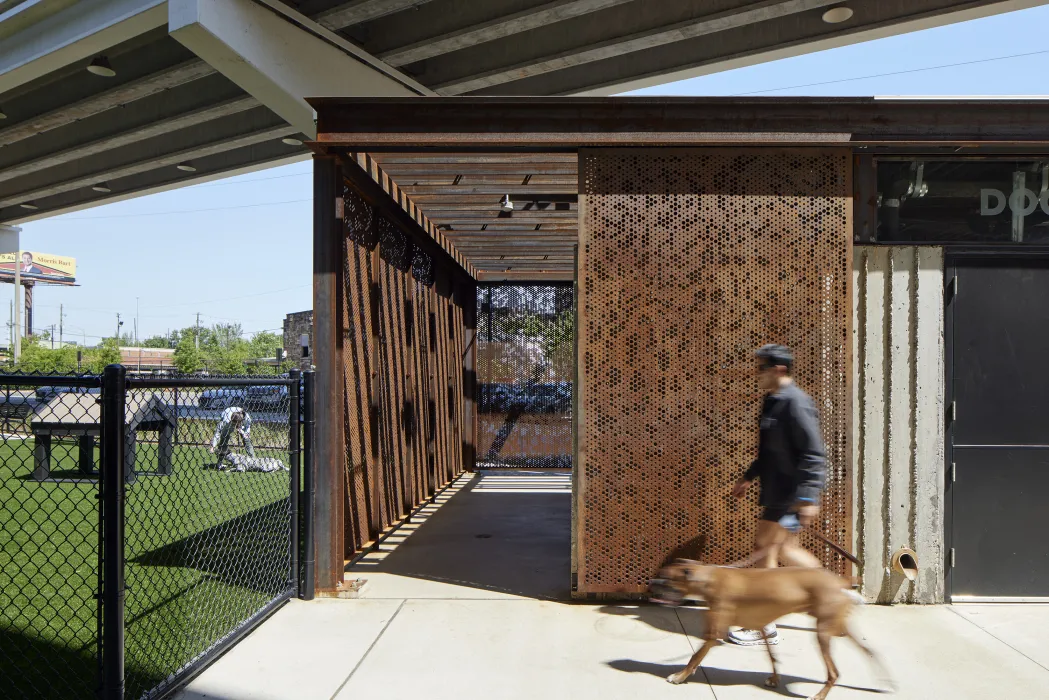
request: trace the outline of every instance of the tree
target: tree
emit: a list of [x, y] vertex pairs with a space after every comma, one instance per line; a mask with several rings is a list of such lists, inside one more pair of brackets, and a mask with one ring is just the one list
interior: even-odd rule
[[255, 333], [249, 342], [250, 348], [250, 356], [254, 359], [276, 357], [277, 350], [283, 347], [283, 338], [274, 333], [266, 331]]
[[171, 338], [157, 335], [159, 336], [153, 336], [143, 341], [141, 345], [145, 348], [171, 348]]
[[212, 332], [218, 345], [222, 348], [227, 349], [231, 349], [240, 341], [243, 334], [243, 330], [240, 323], [219, 323], [212, 326]]
[[196, 347], [195, 339], [192, 332], [187, 333], [183, 332], [177, 346], [176, 347], [173, 360], [176, 367], [182, 374], [189, 374], [198, 371], [204, 367], [204, 359], [203, 355]]
[[[102, 372], [105, 367], [112, 364], [119, 364], [122, 360], [122, 356], [120, 350], [120, 344], [118, 338], [105, 338], [99, 346], [88, 350], [85, 360], [90, 372], [98, 374]], [[75, 367], [75, 350], [74, 352], [74, 369]]]
[[50, 338], [44, 334], [37, 336], [30, 336], [25, 339], [17, 366], [18, 371], [48, 374], [75, 372], [77, 368], [76, 357], [76, 350], [71, 346], [56, 349], [52, 349], [44, 343]]

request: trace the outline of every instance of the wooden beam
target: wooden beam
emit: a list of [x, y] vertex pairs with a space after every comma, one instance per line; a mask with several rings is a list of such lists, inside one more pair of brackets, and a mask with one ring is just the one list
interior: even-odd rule
[[503, 212], [497, 207], [493, 210], [466, 208], [445, 209], [429, 206], [425, 210], [430, 213], [432, 219], [439, 222], [476, 219], [497, 220], [501, 222], [520, 221], [527, 219], [535, 219], [534, 223], [539, 223], [559, 221], [575, 221], [577, 217], [577, 212], [569, 210], [516, 209], [510, 212]]
[[510, 281], [527, 282], [538, 281], [571, 281], [573, 278], [573, 270], [539, 272], [535, 271], [507, 272], [503, 271], [487, 270], [479, 271], [480, 276], [478, 281], [483, 282]]
[[539, 6], [496, 18], [487, 22], [467, 27], [380, 54], [380, 58], [394, 66], [402, 66], [492, 41], [632, 1], [628, 0], [556, 0]]
[[534, 193], [540, 188], [543, 194], [577, 194], [578, 183], [574, 181], [569, 184], [547, 184], [537, 185], [533, 184], [523, 185], [503, 184], [451, 185], [421, 185], [415, 186], [408, 184], [402, 185], [402, 189], [414, 197], [420, 197], [430, 195], [491, 194], [498, 195], [507, 194]]
[[698, 18], [585, 46], [449, 81], [436, 86], [437, 93], [444, 95], [459, 95], [531, 77], [654, 48], [668, 44], [726, 31], [839, 3], [841, 0], [764, 0]]
[[575, 165], [579, 159], [575, 154], [561, 153], [501, 153], [497, 154], [475, 153], [450, 153], [436, 154], [428, 152], [416, 153], [386, 153], [374, 155], [376, 159], [384, 168], [389, 164], [456, 164], [465, 162], [472, 164], [517, 163], [523, 164], [534, 163], [569, 163]]
[[[344, 161], [343, 174], [365, 200], [378, 209], [393, 223], [406, 233], [421, 250], [434, 258], [434, 264], [441, 263], [454, 270], [455, 275], [462, 275], [469, 279], [473, 277], [472, 269], [464, 257], [455, 250], [454, 246], [434, 224], [424, 217], [410, 201], [395, 197], [400, 193], [387, 178], [384, 188], [382, 174], [377, 165], [365, 159], [359, 160], [346, 157]], [[370, 167], [366, 169], [360, 166], [361, 161]]]
[[422, 164], [390, 163], [382, 166], [384, 170], [392, 175], [402, 175], [406, 177], [433, 175], [460, 175], [464, 176], [489, 175], [512, 175], [523, 178], [529, 175], [560, 175], [575, 176], [577, 172], [576, 164], [560, 163], [530, 163], [526, 164], [512, 163], [488, 163]]
[[548, 186], [564, 186], [575, 187], [578, 180], [577, 175], [537, 175], [529, 177], [528, 173], [516, 173], [493, 174], [453, 173], [438, 174], [430, 173], [403, 173], [397, 175], [397, 180], [407, 186], [433, 185], [442, 186], [459, 186], [482, 185], [495, 186], [499, 188], [525, 186], [528, 192], [545, 191]]

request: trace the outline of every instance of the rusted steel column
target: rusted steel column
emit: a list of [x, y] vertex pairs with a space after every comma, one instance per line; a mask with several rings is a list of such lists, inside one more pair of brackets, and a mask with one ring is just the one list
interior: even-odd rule
[[462, 453], [463, 470], [474, 471], [476, 467], [477, 425], [476, 400], [477, 378], [476, 366], [477, 354], [477, 286], [475, 281], [460, 283], [457, 287], [456, 303], [462, 310], [464, 352], [462, 358]]
[[314, 505], [317, 591], [333, 591], [342, 579], [344, 542], [343, 505], [345, 501], [345, 443], [343, 433], [344, 423], [342, 309], [341, 299], [343, 244], [342, 246], [340, 169], [335, 157], [314, 156], [314, 359], [316, 366], [315, 478], [316, 492]]

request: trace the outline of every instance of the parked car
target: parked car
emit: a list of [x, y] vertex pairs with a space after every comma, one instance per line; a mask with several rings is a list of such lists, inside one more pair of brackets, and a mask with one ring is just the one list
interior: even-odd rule
[[42, 402], [49, 401], [59, 394], [67, 393], [88, 394], [96, 394], [100, 393], [100, 388], [76, 387], [52, 386], [40, 386], [35, 391], [36, 399]]
[[244, 387], [222, 387], [203, 391], [198, 400], [198, 405], [204, 409], [224, 409], [233, 406], [239, 406], [248, 410], [252, 410]]
[[480, 385], [478, 395], [480, 413], [507, 413], [514, 411], [525, 413], [555, 413], [571, 411], [572, 401], [572, 382], [562, 381], [535, 384], [521, 383], [493, 383]]

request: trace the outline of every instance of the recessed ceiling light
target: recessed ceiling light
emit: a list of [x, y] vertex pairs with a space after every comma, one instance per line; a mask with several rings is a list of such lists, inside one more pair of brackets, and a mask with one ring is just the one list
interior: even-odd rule
[[282, 143], [291, 146], [301, 146], [303, 143], [303, 141], [297, 138], [293, 137], [286, 137], [282, 139]]
[[28, 201], [20, 204], [22, 208], [30, 210], [37, 210], [40, 208], [32, 201]]
[[822, 16], [823, 22], [834, 24], [845, 22], [853, 16], [854, 12], [853, 10], [847, 7], [837, 7], [827, 10]]
[[197, 168], [187, 161], [180, 163], [175, 167], [180, 170], [186, 172], [196, 172]]
[[87, 68], [87, 70], [93, 74], [104, 77], [113, 77], [117, 74], [111, 66], [106, 56], [101, 55], [94, 58]]
[[104, 182], [93, 185], [91, 188], [93, 191], [103, 193], [109, 193], [112, 191], [108, 184]]

